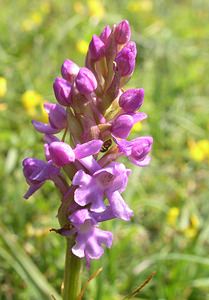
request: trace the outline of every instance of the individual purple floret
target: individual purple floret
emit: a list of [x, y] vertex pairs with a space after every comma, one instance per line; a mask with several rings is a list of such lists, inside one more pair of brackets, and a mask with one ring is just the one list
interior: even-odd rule
[[125, 191], [131, 171], [118, 161], [122, 155], [126, 157], [136, 166], [144, 168], [150, 161], [150, 152], [152, 148], [153, 140], [150, 136], [139, 137], [129, 140], [134, 124], [147, 118], [146, 113], [137, 111], [144, 103], [144, 88], [132, 88], [125, 90], [124, 86], [133, 74], [136, 62], [137, 49], [135, 42], [131, 41], [131, 30], [128, 20], [122, 20], [120, 23], [112, 26], [106, 25], [101, 34], [92, 36], [85, 60], [85, 66], [81, 67], [69, 59], [65, 59], [61, 67], [61, 77], [56, 77], [53, 84], [54, 94], [58, 103], [47, 103], [43, 106], [48, 114], [48, 123], [44, 123], [33, 120], [33, 125], [36, 130], [44, 134], [44, 153], [46, 161], [33, 158], [26, 158], [23, 162], [23, 171], [29, 188], [24, 197], [28, 198], [34, 193], [48, 180], [53, 181], [61, 196], [60, 206], [57, 214], [60, 225], [59, 229], [55, 231], [70, 240], [71, 246], [71, 254], [81, 258], [85, 258], [89, 267], [91, 259], [99, 259], [103, 254], [104, 250], [103, 246], [110, 248], [112, 244], [113, 236], [111, 232], [101, 230], [104, 221], [119, 219], [129, 221], [133, 216], [133, 212], [121, 195]]
[[130, 133], [131, 130], [134, 124], [134, 120], [133, 120], [132, 116], [124, 114], [119, 116], [113, 121], [111, 131], [114, 136], [125, 139], [126, 138], [127, 138]]
[[97, 81], [93, 73], [87, 68], [81, 68], [78, 73], [77, 78], [76, 76], [75, 83], [77, 88], [80, 93], [84, 95], [87, 95], [94, 91], [97, 87]]
[[119, 103], [120, 107], [125, 111], [123, 112], [134, 112], [138, 109], [140, 108], [143, 103], [144, 99], [144, 89], [129, 89], [122, 94], [119, 99]]
[[124, 77], [125, 76], [129, 76], [133, 73], [135, 66], [136, 53], [136, 49], [133, 45], [133, 44], [128, 43], [118, 54], [115, 59], [116, 65], [117, 63], [117, 70], [120, 75], [120, 76]]
[[105, 231], [98, 228], [96, 220], [91, 215], [88, 209], [81, 209], [70, 215], [69, 219], [74, 226], [76, 235], [76, 242], [71, 251], [77, 256], [81, 258], [85, 257], [88, 265], [89, 265], [91, 259], [99, 259], [103, 254], [104, 250], [102, 245], [106, 245], [109, 249], [112, 244], [113, 236], [111, 232]]
[[115, 118], [112, 122], [111, 132], [113, 136], [124, 139], [126, 139], [129, 135], [134, 124], [143, 120], [148, 116], [144, 113], [140, 112], [138, 113], [130, 113], [122, 114]]
[[44, 106], [45, 109], [48, 114], [49, 122], [49, 124], [44, 123], [36, 121], [33, 120], [32, 122], [36, 130], [42, 133], [49, 134], [53, 134], [57, 133], [63, 129], [67, 127], [67, 115], [65, 109], [60, 105], [59, 104], [45, 103]]
[[[69, 83], [73, 83], [73, 82], [79, 71], [79, 66], [72, 61], [68, 59], [66, 60], [65, 60], [61, 68], [61, 72], [64, 79], [68, 81]], [[63, 82], [64, 84], [64, 81]]]
[[116, 26], [114, 34], [116, 43], [120, 44], [124, 44], [127, 43], [130, 39], [131, 35], [131, 31], [129, 23], [127, 20], [124, 20], [121, 22]]
[[90, 204], [90, 210], [96, 212], [101, 212], [105, 211], [106, 207], [104, 203], [104, 195], [108, 198], [111, 208], [115, 216], [124, 220], [129, 221], [133, 213], [125, 203], [120, 193], [124, 191], [127, 185], [130, 170], [125, 168], [124, 164], [114, 162], [106, 167], [95, 172], [91, 175], [86, 174], [85, 172], [81, 170], [76, 173], [72, 181], [73, 185], [77, 185], [80, 186], [76, 189], [74, 198], [76, 203], [77, 203], [81, 206], [85, 206]]
[[90, 156], [99, 152], [101, 148], [102, 144], [102, 141], [98, 140], [93, 140], [88, 142], [81, 145], [78, 144], [75, 149], [72, 149], [71, 146], [66, 143], [62, 142], [58, 142], [56, 141], [49, 144], [49, 150], [50, 156], [55, 165], [59, 167], [62, 167], [68, 164], [74, 162], [77, 158], [77, 160]]
[[[72, 101], [72, 97], [71, 93], [72, 87], [70, 83], [65, 79], [57, 77], [54, 82], [53, 85], [54, 93], [57, 100], [60, 104], [64, 106], [68, 106], [70, 105]], [[65, 73], [65, 78], [68, 78], [66, 69], [64, 74], [64, 70], [63, 73], [64, 75]]]
[[23, 161], [23, 172], [27, 182], [30, 186], [28, 191], [27, 192], [23, 197], [27, 199], [34, 193], [43, 185], [46, 180], [51, 180], [53, 181], [58, 174], [59, 176], [59, 170], [57, 167], [53, 166], [51, 162], [46, 162], [38, 159], [32, 158], [25, 158]]
[[102, 40], [96, 35], [93, 35], [92, 39], [89, 45], [89, 54], [91, 59], [97, 61], [95, 60], [99, 60], [104, 54], [104, 44]]
[[105, 27], [100, 35], [100, 39], [105, 43], [106, 43], [111, 33], [111, 29], [109, 25], [105, 26]]
[[120, 152], [121, 152], [128, 157], [130, 161], [136, 165], [141, 167], [145, 166], [149, 164], [151, 158], [150, 158], [149, 154], [152, 148], [153, 138], [149, 136], [144, 136], [146, 137], [141, 137], [134, 139], [130, 141], [122, 140], [116, 140]]

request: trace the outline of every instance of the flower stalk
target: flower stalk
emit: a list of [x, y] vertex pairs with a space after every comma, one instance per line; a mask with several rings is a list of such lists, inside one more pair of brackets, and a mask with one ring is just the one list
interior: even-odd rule
[[73, 243], [72, 239], [68, 238], [66, 238], [67, 244], [65, 260], [64, 282], [63, 293], [63, 300], [77, 300], [81, 290], [81, 278], [82, 260], [76, 256], [71, 252], [71, 249], [73, 245]]

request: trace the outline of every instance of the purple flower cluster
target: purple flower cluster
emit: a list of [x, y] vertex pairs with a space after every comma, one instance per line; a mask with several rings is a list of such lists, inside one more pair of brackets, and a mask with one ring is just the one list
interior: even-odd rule
[[113, 233], [100, 229], [99, 224], [104, 221], [117, 218], [127, 221], [133, 216], [133, 212], [125, 202], [122, 195], [126, 188], [131, 171], [123, 164], [117, 161], [120, 156], [125, 156], [134, 164], [141, 167], [146, 166], [150, 160], [149, 154], [152, 147], [152, 137], [146, 136], [128, 140], [131, 130], [135, 123], [140, 122], [146, 118], [146, 113], [136, 111], [142, 106], [144, 99], [144, 92], [143, 88], [123, 90], [123, 87], [131, 77], [135, 67], [135, 61], [137, 53], [136, 44], [130, 40], [131, 32], [129, 22], [125, 20], [111, 28], [107, 25], [100, 35], [93, 35], [86, 57], [85, 67], [80, 67], [70, 60], [65, 60], [61, 68], [62, 77], [57, 77], [53, 83], [54, 93], [59, 104], [46, 103], [44, 107], [48, 115], [48, 123], [33, 121], [33, 125], [36, 130], [44, 134], [44, 141], [45, 161], [34, 158], [26, 158], [23, 162], [23, 170], [29, 188], [25, 195], [26, 200], [43, 185], [46, 180], [51, 180], [60, 191], [62, 200], [58, 213], [58, 217], [61, 227], [58, 232], [65, 236], [70, 236], [76, 241], [71, 251], [80, 258], [85, 257], [88, 265], [91, 259], [99, 259], [103, 253], [103, 245], [111, 247]]

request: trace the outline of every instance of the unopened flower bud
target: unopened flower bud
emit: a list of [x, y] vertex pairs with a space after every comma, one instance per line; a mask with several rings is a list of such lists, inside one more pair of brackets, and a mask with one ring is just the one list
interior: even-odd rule
[[114, 121], [113, 120], [111, 131], [114, 136], [124, 139], [127, 138], [131, 130], [134, 123], [134, 122], [133, 118], [129, 115], [124, 115], [126, 114], [118, 116]]
[[122, 109], [126, 112], [133, 112], [140, 108], [143, 103], [144, 97], [144, 89], [140, 88], [142, 89], [130, 89], [126, 91], [120, 96], [119, 100], [119, 104]]
[[128, 76], [132, 74], [134, 70], [135, 66], [136, 50], [131, 43], [131, 45], [130, 46], [129, 42], [118, 54], [116, 57], [115, 61], [117, 65], [117, 69], [120, 76]]
[[116, 43], [121, 44], [126, 44], [130, 39], [131, 35], [131, 31], [129, 23], [127, 20], [124, 20], [121, 22], [116, 26], [114, 34]]
[[132, 41], [130, 41], [126, 44], [125, 48], [130, 50], [133, 54], [135, 57], [136, 59], [137, 51], [136, 43]]
[[95, 61], [100, 59], [104, 54], [104, 45], [103, 41], [96, 35], [93, 35], [92, 39], [89, 45], [89, 53], [92, 60], [96, 60]]
[[62, 167], [70, 163], [75, 161], [75, 155], [73, 149], [67, 144], [63, 142], [52, 142], [49, 146], [49, 150], [50, 156], [54, 164], [59, 167]]
[[111, 29], [108, 25], [106, 26], [105, 26], [101, 34], [100, 35], [100, 39], [105, 43], [106, 43], [111, 33]]
[[80, 69], [78, 74], [75, 80], [76, 86], [79, 92], [84, 95], [87, 95], [94, 91], [97, 87], [97, 81], [93, 73], [87, 68], [84, 67]]
[[61, 68], [61, 73], [64, 79], [65, 79], [69, 82], [72, 83], [77, 75], [79, 71], [79, 66], [72, 61], [68, 59], [66, 60], [65, 60]]
[[67, 106], [71, 104], [71, 84], [66, 80], [62, 78], [59, 78], [57, 77], [54, 82], [53, 87], [55, 95], [56, 98], [58, 102], [62, 105]]

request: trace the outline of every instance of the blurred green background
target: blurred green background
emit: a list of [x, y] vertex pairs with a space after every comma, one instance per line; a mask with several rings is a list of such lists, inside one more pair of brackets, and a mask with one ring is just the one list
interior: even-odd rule
[[209, 300], [209, 202], [208, 181], [209, 145], [208, 134], [209, 124], [208, 85], [209, 63], [209, 2], [201, 0], [168, 0], [137, 0], [103, 1], [99, 0], [75, 1], [66, 0], [56, 1], [1, 0], [0, 21], [0, 205], [0, 300], [50, 299], [52, 293], [58, 300], [63, 276], [65, 246], [64, 239], [54, 233], [49, 233], [50, 227], [58, 227], [56, 214], [59, 203], [59, 196], [50, 183], [45, 184], [44, 188], [27, 201], [22, 199], [27, 187], [22, 174], [21, 160], [28, 155], [43, 158], [41, 135], [34, 131], [30, 122], [32, 118], [43, 121], [46, 117], [42, 108], [43, 101], [55, 101], [52, 89], [53, 79], [60, 74], [60, 67], [65, 58], [69, 58], [82, 65], [87, 47], [93, 33], [100, 33], [105, 24], [111, 25], [127, 18], [132, 26], [132, 39], [137, 42], [138, 52], [136, 71], [128, 87], [144, 87], [146, 95], [143, 110], [150, 116], [141, 126], [136, 127], [133, 136], [148, 135], [154, 136], [153, 160], [148, 168], [138, 169], [131, 166], [133, 173], [124, 197], [135, 212], [132, 222], [112, 221], [102, 227], [113, 231], [115, 239], [112, 249], [106, 251], [102, 259], [93, 263], [89, 272], [85, 272], [83, 280], [87, 280], [92, 273], [102, 266], [103, 272], [90, 283], [87, 289], [85, 299], [92, 300], [120, 300], [141, 284], [152, 272], [156, 272], [155, 276], [136, 297], [136, 299], [170, 300]]

